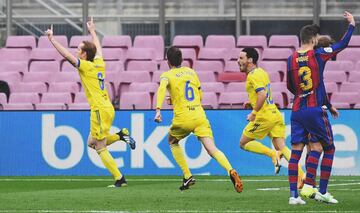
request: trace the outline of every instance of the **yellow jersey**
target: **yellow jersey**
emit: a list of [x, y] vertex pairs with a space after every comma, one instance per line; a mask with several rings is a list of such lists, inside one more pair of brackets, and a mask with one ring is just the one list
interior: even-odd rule
[[78, 59], [78, 70], [82, 84], [84, 88], [85, 93], [90, 106], [91, 110], [95, 110], [100, 108], [109, 107], [113, 107], [108, 95], [105, 85], [105, 64], [104, 59], [96, 56], [93, 62], [85, 60]]
[[167, 88], [170, 94], [171, 100], [173, 105], [174, 115], [175, 118], [192, 118], [205, 117], [205, 113], [202, 107], [201, 102], [202, 94], [201, 89], [201, 85], [198, 77], [196, 73], [193, 69], [186, 67], [180, 67], [178, 68], [174, 68], [168, 71], [163, 73], [160, 77], [160, 86], [158, 91], [157, 108], [161, 108], [165, 96], [166, 88]]
[[252, 107], [253, 108], [255, 107], [257, 99], [257, 92], [264, 90], [266, 91], [266, 99], [262, 107], [257, 114], [261, 113], [265, 113], [269, 110], [272, 110], [277, 109], [276, 105], [275, 105], [273, 100], [269, 77], [267, 73], [261, 68], [256, 68], [254, 69], [248, 73], [246, 81], [246, 90], [248, 94], [249, 100]]

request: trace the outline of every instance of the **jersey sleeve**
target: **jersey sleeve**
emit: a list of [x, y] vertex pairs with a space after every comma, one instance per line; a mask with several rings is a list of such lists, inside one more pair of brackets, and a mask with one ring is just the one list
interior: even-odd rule
[[91, 63], [85, 60], [79, 59], [78, 58], [77, 67], [78, 71], [80, 72], [84, 72], [86, 70], [90, 69], [90, 64], [88, 63]]
[[355, 27], [353, 25], [349, 25], [347, 32], [345, 34], [342, 39], [338, 42], [329, 47], [325, 47], [319, 48], [315, 50], [315, 54], [320, 55], [320, 57], [324, 62], [328, 60], [336, 55], [345, 48], [347, 47], [353, 33]]
[[258, 92], [262, 90], [265, 90], [265, 86], [266, 87], [264, 79], [259, 75], [257, 73], [253, 73], [248, 76], [248, 79], [251, 85], [252, 85], [256, 92]]
[[163, 73], [160, 77], [160, 85], [157, 91], [157, 103], [156, 107], [157, 109], [161, 109], [163, 102], [165, 98], [167, 85], [168, 85], [169, 81], [168, 76], [167, 78], [166, 73]]

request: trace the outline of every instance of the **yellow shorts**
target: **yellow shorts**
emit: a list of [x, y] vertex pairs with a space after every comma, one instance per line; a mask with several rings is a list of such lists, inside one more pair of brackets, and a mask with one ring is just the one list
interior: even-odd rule
[[102, 140], [109, 135], [109, 133], [115, 114], [114, 108], [110, 107], [109, 108], [105, 108], [101, 109], [91, 110], [90, 123], [90, 128], [91, 136], [97, 140]]
[[206, 117], [201, 117], [199, 118], [191, 119], [184, 121], [185, 120], [175, 119], [173, 120], [169, 133], [170, 135], [178, 140], [180, 140], [184, 138], [190, 134], [190, 133], [194, 133], [197, 137], [208, 137], [213, 138], [213, 135], [211, 127], [209, 122]]
[[279, 110], [275, 110], [275, 111], [257, 115], [255, 121], [251, 122], [249, 122], [245, 128], [244, 127], [243, 133], [246, 137], [254, 139], [258, 139], [260, 140], [268, 136], [271, 138], [285, 138], [285, 125], [284, 120]]

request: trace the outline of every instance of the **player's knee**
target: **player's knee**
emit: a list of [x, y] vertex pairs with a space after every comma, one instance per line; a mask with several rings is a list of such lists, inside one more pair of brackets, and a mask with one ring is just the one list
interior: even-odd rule
[[321, 145], [320, 146], [318, 145], [314, 146], [312, 146], [311, 149], [311, 151], [315, 151], [321, 153], [323, 152], [323, 149]]
[[88, 140], [88, 144], [87, 142], [88, 147], [93, 148], [91, 149], [95, 149], [95, 142], [92, 140]]
[[247, 142], [245, 141], [240, 141], [239, 145], [241, 149], [243, 149], [244, 151], [245, 147], [245, 146]]
[[329, 146], [325, 148], [324, 147], [324, 152], [328, 154], [334, 154], [335, 152], [335, 148], [334, 144], [333, 144]]

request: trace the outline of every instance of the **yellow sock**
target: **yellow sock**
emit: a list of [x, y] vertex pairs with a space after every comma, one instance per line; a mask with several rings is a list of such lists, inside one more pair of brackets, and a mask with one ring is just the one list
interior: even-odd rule
[[[287, 161], [289, 161], [291, 157], [291, 153], [290, 149], [286, 146], [281, 150], [280, 151], [281, 153]], [[298, 175], [301, 179], [304, 175], [304, 173], [300, 165], [300, 162], [298, 165]]]
[[97, 152], [99, 155], [103, 163], [108, 170], [113, 176], [115, 180], [120, 180], [122, 176], [122, 175], [119, 170], [117, 166], [115, 161], [109, 152], [106, 148], [102, 148], [104, 149], [97, 150]]
[[106, 137], [106, 144], [107, 146], [110, 145], [115, 142], [120, 140], [120, 138], [118, 134], [113, 134]]
[[185, 157], [181, 148], [179, 144], [171, 144], [170, 146], [172, 154], [177, 164], [178, 164], [182, 171], [185, 179], [187, 179], [192, 176], [192, 175], [187, 164]]
[[231, 169], [232, 171], [232, 167], [225, 155], [224, 155], [222, 151], [219, 150], [213, 154], [212, 157], [228, 172], [228, 175]]
[[245, 150], [259, 154], [262, 154], [267, 156], [271, 158], [275, 155], [276, 155], [276, 151], [271, 149], [266, 146], [265, 146], [261, 143], [257, 141], [253, 140], [253, 141], [248, 142], [244, 147]]
[[284, 148], [280, 150], [281, 153], [287, 161], [289, 161], [291, 157], [291, 153], [290, 149], [286, 146]]

